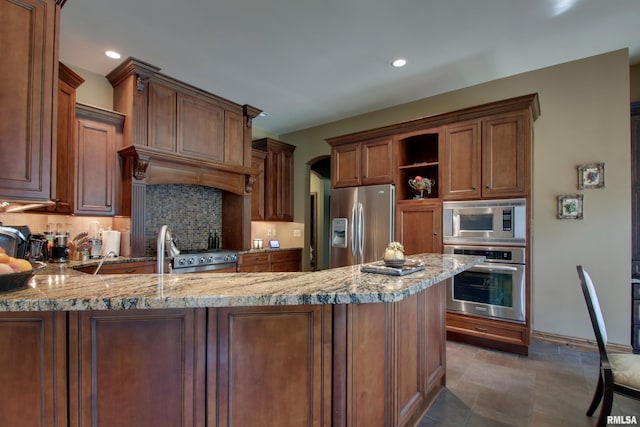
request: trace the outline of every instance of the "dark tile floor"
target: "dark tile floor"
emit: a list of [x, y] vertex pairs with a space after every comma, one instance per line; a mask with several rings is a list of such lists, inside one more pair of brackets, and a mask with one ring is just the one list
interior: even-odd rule
[[[574, 427], [595, 426], [596, 417], [587, 417], [585, 413], [593, 395], [597, 381], [599, 359], [597, 353], [577, 350], [563, 346], [533, 340], [528, 357], [490, 350], [454, 342], [447, 342], [447, 385], [420, 423], [419, 427], [435, 426], [454, 427], [514, 426], [541, 427], [560, 426]], [[612, 415], [635, 415], [640, 423], [640, 402], [615, 394]]]

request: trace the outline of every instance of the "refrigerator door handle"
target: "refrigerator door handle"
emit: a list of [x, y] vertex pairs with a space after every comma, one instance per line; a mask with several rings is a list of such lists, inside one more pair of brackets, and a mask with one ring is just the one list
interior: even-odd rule
[[358, 237], [359, 235], [358, 242], [358, 248], [361, 262], [364, 262], [363, 256], [364, 240], [364, 233], [365, 227], [364, 220], [365, 222], [364, 213], [364, 209], [362, 203], [358, 203]]
[[356, 223], [356, 206], [355, 203], [352, 207], [351, 219], [350, 230], [350, 234], [351, 248], [352, 256], [354, 257], [356, 256], [357, 242], [355, 225]]

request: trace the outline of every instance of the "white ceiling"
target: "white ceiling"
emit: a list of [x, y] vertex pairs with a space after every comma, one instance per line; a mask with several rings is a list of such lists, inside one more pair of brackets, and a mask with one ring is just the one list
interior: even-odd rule
[[[161, 72], [240, 104], [250, 104], [269, 113], [268, 117], [256, 119], [255, 126], [277, 134], [281, 134], [515, 74], [623, 48], [629, 48], [631, 64], [640, 62], [640, 1], [636, 0], [212, 0], [68, 0], [62, 11], [60, 57], [62, 62], [105, 75], [123, 61], [109, 59], [103, 54], [106, 49], [118, 50], [124, 58], [132, 56], [161, 68]], [[397, 57], [407, 57], [408, 65], [401, 69], [392, 68], [389, 63]]]

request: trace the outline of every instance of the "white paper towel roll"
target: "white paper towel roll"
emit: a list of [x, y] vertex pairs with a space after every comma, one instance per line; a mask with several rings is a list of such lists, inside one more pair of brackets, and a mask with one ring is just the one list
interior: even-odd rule
[[103, 256], [111, 251], [116, 254], [114, 255], [119, 257], [120, 251], [120, 244], [121, 234], [119, 231], [105, 230], [102, 233], [102, 256]]

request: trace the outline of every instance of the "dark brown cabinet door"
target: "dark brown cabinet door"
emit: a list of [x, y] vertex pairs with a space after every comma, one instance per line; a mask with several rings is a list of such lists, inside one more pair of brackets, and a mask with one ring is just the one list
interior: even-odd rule
[[185, 94], [178, 94], [177, 125], [177, 141], [178, 153], [186, 155], [220, 162], [224, 162], [224, 108]]
[[442, 200], [455, 200], [480, 198], [481, 194], [481, 121], [475, 120], [467, 122], [444, 126], [444, 146], [442, 163], [442, 182], [440, 188]]
[[399, 302], [395, 304], [395, 321], [396, 353], [397, 361], [396, 384], [397, 402], [394, 426], [414, 425], [410, 422], [415, 420], [415, 411], [424, 404], [424, 394], [426, 382], [426, 355], [427, 351], [425, 337], [425, 292], [421, 292]]
[[70, 350], [69, 355], [70, 376], [70, 409], [71, 425], [116, 427], [121, 426], [205, 426], [205, 363], [206, 309], [164, 309], [157, 310], [91, 311], [70, 314], [69, 327]]
[[225, 122], [224, 131], [224, 163], [228, 165], [235, 165], [242, 166], [244, 163], [244, 146], [243, 123], [243, 117], [241, 113], [228, 110], [224, 110], [224, 117]]
[[370, 141], [346, 144], [333, 147], [332, 152], [332, 184], [333, 188], [392, 183], [393, 179], [393, 147], [391, 138], [383, 138]]
[[301, 271], [301, 249], [294, 249], [290, 250], [286, 250], [273, 252], [271, 254], [271, 266], [270, 271], [275, 272], [294, 272]]
[[38, 312], [36, 313], [0, 313], [0, 366], [4, 367], [0, 371], [0, 404], [1, 424], [5, 426], [44, 427], [67, 426], [67, 398], [66, 331], [65, 313]]
[[530, 137], [526, 134], [530, 132], [524, 113], [508, 113], [490, 117], [483, 120], [482, 153], [483, 158], [482, 163], [482, 194], [483, 198], [514, 196], [523, 196], [527, 194], [527, 180], [530, 173], [527, 161], [531, 156], [527, 154]]
[[39, 200], [49, 200], [52, 194], [51, 182], [53, 142], [55, 141], [54, 126], [58, 111], [54, 103], [54, 79], [57, 74], [57, 46], [56, 31], [59, 19], [60, 2], [52, 0], [26, 0], [22, 1], [0, 0], [0, 44], [3, 48], [2, 75], [0, 82], [0, 92], [2, 99], [0, 106], [0, 197]]
[[284, 427], [313, 426], [318, 427], [330, 425], [331, 404], [328, 393], [331, 383], [331, 305], [305, 305], [299, 306], [222, 308], [209, 314], [209, 331], [218, 331], [217, 342], [208, 342], [209, 348], [217, 348], [217, 352], [208, 358], [208, 425], [235, 427], [270, 425]]
[[393, 182], [393, 162], [392, 141], [389, 137], [384, 139], [362, 143], [361, 153], [362, 155], [362, 185], [384, 184]]
[[265, 219], [265, 166], [266, 152], [254, 149], [252, 152], [252, 162], [251, 167], [258, 171], [251, 195], [251, 207], [252, 215], [251, 217], [253, 221], [261, 221]]
[[147, 140], [150, 147], [157, 148], [169, 152], [176, 152], [176, 122], [177, 94], [175, 90], [153, 82], [148, 83], [147, 135]]
[[403, 243], [406, 255], [421, 253], [441, 253], [442, 249], [442, 238], [441, 234], [442, 220], [442, 212], [441, 203], [434, 201], [407, 201], [397, 203], [396, 240]]
[[84, 118], [79, 118], [77, 136], [78, 140], [77, 149], [77, 175], [76, 184], [77, 190], [75, 214], [111, 215], [115, 214], [115, 192], [116, 138], [116, 130], [115, 126]]
[[294, 165], [293, 158], [295, 146], [279, 141], [268, 138], [264, 138], [259, 140], [253, 141], [253, 148], [259, 150], [267, 152], [266, 156], [264, 170], [265, 208], [264, 219], [271, 221], [293, 221], [293, 181]]
[[70, 214], [74, 213], [75, 189], [76, 154], [76, 89], [85, 80], [63, 64], [59, 62], [58, 105], [56, 154], [56, 174], [54, 200], [57, 204], [44, 210], [58, 213]]
[[361, 178], [360, 174], [361, 168], [361, 143], [355, 144], [347, 144], [333, 147], [331, 158], [332, 163], [331, 167], [332, 181], [332, 187], [335, 188], [357, 186], [361, 185]]

